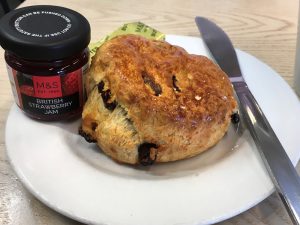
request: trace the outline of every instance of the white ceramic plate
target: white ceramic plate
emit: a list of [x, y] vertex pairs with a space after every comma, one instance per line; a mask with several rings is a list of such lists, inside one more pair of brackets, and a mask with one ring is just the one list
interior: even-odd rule
[[[184, 225], [207, 224], [223, 220], [240, 213], [253, 206], [271, 194], [274, 189], [253, 142], [246, 130], [240, 137], [232, 127], [226, 136], [216, 147], [194, 158], [173, 163], [155, 165], [149, 168], [138, 168], [117, 164], [98, 151], [94, 144], [88, 144], [76, 132], [81, 121], [75, 121], [71, 123], [43, 123], [32, 120], [23, 115], [17, 107], [13, 106], [8, 117], [6, 128], [6, 141], [8, 156], [13, 167], [25, 186], [39, 199], [47, 205], [63, 214], [83, 222], [96, 224], [115, 225]], [[300, 156], [299, 148], [300, 144], [300, 106], [299, 101], [291, 89], [275, 71], [254, 57], [242, 51], [237, 50], [242, 71], [249, 86], [270, 122], [295, 166]], [[200, 38], [167, 35], [167, 41], [183, 47], [191, 53], [208, 55]]]

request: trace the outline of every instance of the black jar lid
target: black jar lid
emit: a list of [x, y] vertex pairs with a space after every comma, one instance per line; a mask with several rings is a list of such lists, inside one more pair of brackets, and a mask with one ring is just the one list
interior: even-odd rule
[[0, 44], [5, 50], [13, 52], [18, 56], [27, 59], [40, 61], [57, 60], [69, 57], [73, 55], [78, 54], [86, 48], [90, 41], [90, 26], [85, 17], [75, 11], [63, 7], [46, 5], [36, 5], [22, 8], [12, 11], [0, 19]]

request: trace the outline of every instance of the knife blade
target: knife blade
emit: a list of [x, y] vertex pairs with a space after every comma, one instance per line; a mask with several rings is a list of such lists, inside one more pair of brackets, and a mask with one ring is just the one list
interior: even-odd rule
[[262, 158], [266, 168], [281, 199], [293, 223], [299, 225], [300, 223], [300, 181], [299, 176], [283, 147], [272, 128], [259, 105], [248, 87], [243, 77], [235, 50], [228, 36], [221, 28], [211, 21], [203, 17], [196, 17], [195, 21], [203, 39], [208, 49], [215, 60], [220, 67], [228, 76], [232, 84], [238, 98], [241, 116], [253, 139]]

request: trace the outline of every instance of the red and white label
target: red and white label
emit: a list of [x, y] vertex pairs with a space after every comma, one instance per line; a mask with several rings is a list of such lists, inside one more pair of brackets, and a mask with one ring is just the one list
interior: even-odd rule
[[[32, 78], [34, 89], [34, 96], [40, 98], [56, 98], [61, 97], [63, 96], [62, 92], [62, 88], [60, 76], [32, 76]], [[67, 77], [69, 74], [65, 76]], [[77, 90], [78, 92], [78, 87]]]
[[10, 81], [15, 99], [16, 103], [25, 111], [37, 115], [49, 115], [62, 114], [77, 110], [82, 108], [84, 102], [83, 79], [83, 75], [85, 71], [85, 66], [75, 71], [62, 75], [42, 76], [26, 74], [15, 70], [7, 65]]

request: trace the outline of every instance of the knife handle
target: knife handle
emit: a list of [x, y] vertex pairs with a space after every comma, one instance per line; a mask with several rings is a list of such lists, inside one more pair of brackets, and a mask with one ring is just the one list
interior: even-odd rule
[[245, 122], [261, 155], [264, 162], [277, 191], [285, 206], [294, 224], [300, 225], [300, 182], [298, 174], [280, 142], [254, 97], [248, 88], [246, 82], [232, 82], [240, 103], [241, 115]]

